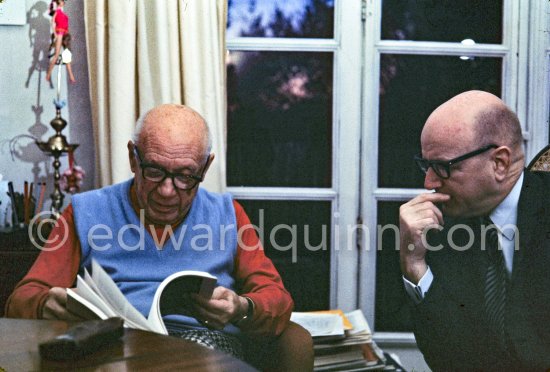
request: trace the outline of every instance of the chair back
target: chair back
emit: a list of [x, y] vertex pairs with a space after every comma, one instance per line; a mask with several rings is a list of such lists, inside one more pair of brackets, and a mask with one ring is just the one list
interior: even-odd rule
[[550, 144], [542, 149], [532, 160], [526, 168], [532, 171], [541, 171], [550, 172]]

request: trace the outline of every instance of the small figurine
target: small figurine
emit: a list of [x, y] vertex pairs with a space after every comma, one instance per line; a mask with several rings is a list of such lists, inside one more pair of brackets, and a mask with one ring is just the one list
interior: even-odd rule
[[[58, 61], [61, 54], [61, 49], [64, 45], [64, 41], [66, 39], [65, 44], [70, 43], [69, 26], [69, 18], [63, 11], [63, 7], [65, 3], [65, 0], [52, 0], [50, 7], [50, 15], [53, 14], [52, 23], [54, 43], [55, 50], [53, 56], [50, 60], [46, 80], [50, 81], [52, 72], [55, 65]], [[62, 57], [61, 63], [67, 64], [70, 81], [74, 83], [75, 81], [70, 64], [70, 51], [68, 51], [69, 55], [69, 62], [64, 62]], [[68, 35], [68, 42], [65, 35]], [[67, 46], [64, 50], [69, 50]]]
[[60, 188], [64, 191], [73, 194], [79, 192], [85, 176], [85, 171], [79, 166], [75, 164], [74, 155], [72, 150], [68, 151], [69, 163], [69, 168], [61, 174], [61, 178], [59, 184]]

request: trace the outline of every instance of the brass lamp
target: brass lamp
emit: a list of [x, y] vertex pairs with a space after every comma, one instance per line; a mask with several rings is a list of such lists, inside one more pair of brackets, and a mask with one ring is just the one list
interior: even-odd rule
[[50, 123], [51, 127], [55, 130], [56, 134], [49, 138], [47, 142], [43, 142], [35, 141], [40, 150], [49, 155], [54, 157], [53, 165], [54, 169], [54, 190], [51, 195], [52, 201], [51, 211], [56, 218], [59, 217], [63, 203], [64, 195], [61, 191], [59, 183], [61, 177], [59, 172], [60, 164], [59, 159], [63, 153], [67, 153], [75, 150], [80, 145], [76, 144], [69, 144], [65, 136], [61, 132], [66, 126], [68, 122], [61, 117], [61, 105], [56, 103], [56, 116]]

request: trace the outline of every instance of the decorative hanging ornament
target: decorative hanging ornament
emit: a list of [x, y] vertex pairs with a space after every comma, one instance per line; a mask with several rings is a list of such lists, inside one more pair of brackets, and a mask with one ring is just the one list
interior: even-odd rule
[[69, 161], [69, 168], [61, 174], [60, 186], [62, 190], [69, 193], [74, 194], [80, 191], [80, 187], [82, 186], [82, 182], [85, 176], [84, 170], [79, 166], [75, 165], [73, 152], [71, 149], [68, 153]]

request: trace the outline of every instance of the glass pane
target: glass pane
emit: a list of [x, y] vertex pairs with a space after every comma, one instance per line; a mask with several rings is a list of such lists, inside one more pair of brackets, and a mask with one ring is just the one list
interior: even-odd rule
[[378, 202], [378, 224], [384, 231], [376, 237], [382, 243], [377, 245], [382, 248], [377, 251], [376, 278], [375, 323], [375, 328], [377, 332], [407, 332], [412, 331], [410, 319], [410, 303], [404, 290], [399, 260], [399, 252], [397, 244], [399, 241], [398, 230], [391, 227], [399, 227], [399, 206], [404, 202]]
[[330, 187], [332, 171], [332, 80], [333, 58], [332, 53], [285, 52], [233, 52], [229, 56], [227, 64], [228, 113], [227, 182], [232, 186]]
[[292, 202], [258, 200], [239, 200], [250, 218], [252, 224], [258, 227], [260, 239], [262, 240], [266, 255], [271, 259], [282, 277], [286, 288], [291, 294], [295, 303], [295, 311], [306, 311], [328, 309], [330, 297], [330, 250], [331, 202], [296, 201]]
[[227, 31], [227, 38], [242, 37], [281, 37], [304, 38], [333, 38], [334, 30], [334, 0], [296, 0], [292, 1], [280, 0], [229, 0]]
[[493, 43], [498, 44], [502, 43], [503, 23], [503, 0], [487, 0], [483, 1], [473, 0], [383, 0], [382, 5], [382, 39], [451, 42], [460, 42], [468, 38], [478, 43]]
[[414, 155], [420, 152], [420, 136], [423, 125], [432, 111], [442, 103], [458, 93], [472, 89], [485, 90], [500, 97], [502, 60], [498, 58], [476, 58], [464, 60], [455, 56], [433, 56], [391, 55], [381, 56], [379, 128], [379, 187], [423, 188], [423, 177], [413, 161]]

